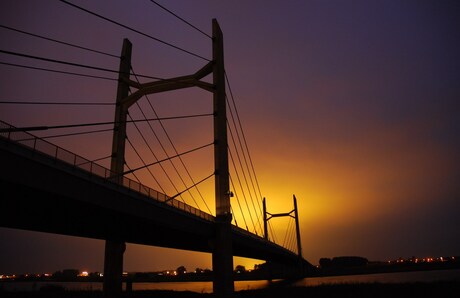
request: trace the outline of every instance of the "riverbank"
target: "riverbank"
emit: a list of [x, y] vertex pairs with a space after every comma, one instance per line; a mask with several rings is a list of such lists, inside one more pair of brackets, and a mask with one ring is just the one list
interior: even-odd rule
[[[460, 292], [460, 281], [439, 281], [435, 282], [397, 283], [351, 283], [298, 287], [282, 285], [275, 285], [268, 288], [257, 290], [247, 290], [239, 291], [234, 294], [234, 298], [278, 298], [285, 297], [296, 298], [305, 297], [314, 298], [337, 297], [352, 297], [356, 298], [373, 297], [379, 298], [388, 297], [394, 298], [405, 297], [457, 297]], [[49, 288], [43, 288], [39, 291], [33, 292], [12, 292], [0, 291], [0, 296], [6, 298], [96, 298], [103, 298], [102, 291], [66, 291], [64, 288], [54, 287]], [[184, 291], [172, 291], [151, 290], [147, 291], [135, 291], [123, 294], [123, 298], [153, 298], [157, 297], [166, 298], [210, 298], [215, 297], [213, 294]]]

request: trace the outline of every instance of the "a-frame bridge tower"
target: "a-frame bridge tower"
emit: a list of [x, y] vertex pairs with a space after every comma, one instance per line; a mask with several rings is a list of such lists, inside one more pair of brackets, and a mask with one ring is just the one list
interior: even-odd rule
[[[215, 229], [215, 236], [212, 242], [212, 260], [214, 277], [213, 282], [213, 291], [217, 297], [230, 297], [234, 292], [233, 277], [233, 261], [231, 231], [231, 219], [228, 156], [225, 81], [223, 42], [223, 35], [217, 20], [213, 18], [212, 25], [212, 47], [213, 59], [194, 74], [140, 84], [130, 79], [132, 45], [128, 39], [124, 40], [119, 71], [119, 80], [117, 92], [112, 151], [111, 170], [114, 175], [112, 179], [121, 179], [124, 173], [126, 128], [128, 109], [132, 105], [144, 95], [157, 93], [192, 87], [199, 87], [213, 93], [214, 133], [215, 187], [215, 204], [216, 208]], [[125, 242], [121, 239], [107, 239], [105, 247], [104, 278], [104, 295], [108, 298], [121, 297], [122, 289], [123, 256], [125, 249]], [[205, 77], [211, 74], [213, 79], [212, 83], [200, 81]], [[129, 96], [129, 88], [138, 89]]]

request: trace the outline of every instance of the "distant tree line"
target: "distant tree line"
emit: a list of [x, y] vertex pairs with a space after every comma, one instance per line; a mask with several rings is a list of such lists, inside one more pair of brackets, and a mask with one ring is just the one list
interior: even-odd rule
[[327, 258], [321, 258], [319, 261], [320, 267], [323, 269], [349, 268], [352, 267], [362, 267], [366, 266], [369, 262], [367, 258], [356, 256], [339, 256], [341, 257]]

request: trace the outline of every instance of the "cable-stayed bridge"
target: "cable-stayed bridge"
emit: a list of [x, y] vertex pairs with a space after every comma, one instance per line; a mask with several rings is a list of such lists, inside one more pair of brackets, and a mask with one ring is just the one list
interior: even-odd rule
[[[261, 207], [262, 195], [224, 65], [223, 36], [217, 21], [213, 20], [213, 36], [200, 31], [212, 40], [212, 59], [208, 59], [66, 1], [61, 2], [128, 30], [159, 42], [205, 61], [205, 65], [192, 74], [168, 79], [134, 73], [131, 58], [132, 45], [128, 39], [124, 39], [122, 53], [118, 56], [3, 25], [3, 29], [119, 59], [119, 69], [116, 70], [15, 51], [0, 50], [3, 55], [96, 71], [118, 75], [118, 78], [28, 65], [10, 62], [0, 62], [5, 66], [118, 82], [114, 121], [27, 127], [15, 127], [5, 122], [0, 122], [1, 202], [0, 226], [101, 239], [106, 239], [104, 277], [104, 292], [107, 297], [119, 297], [121, 290], [121, 278], [125, 242], [213, 253], [214, 291], [219, 297], [229, 297], [233, 291], [233, 255], [264, 260], [285, 265], [290, 276], [303, 276], [312, 266], [302, 258], [296, 201], [293, 212], [282, 214], [271, 214]], [[108, 132], [113, 132], [111, 156], [90, 160], [29, 133], [34, 131], [75, 128], [98, 127], [94, 130], [47, 136], [47, 139]], [[160, 118], [147, 96], [192, 87], [210, 92], [213, 97], [213, 112]], [[174, 119], [191, 119], [212, 116], [214, 141], [179, 153], [162, 123]], [[213, 171], [203, 178], [194, 179], [183, 157], [212, 146], [214, 164]], [[278, 216], [290, 216], [296, 221], [282, 245], [276, 244], [274, 233], [269, 237], [272, 228], [269, 219]], [[211, 211], [199, 187], [203, 183], [213, 179], [214, 183], [215, 212]], [[148, 162], [127, 132], [130, 127], [138, 132], [145, 148], [154, 156], [154, 162]], [[140, 126], [145, 122], [163, 151], [162, 155], [155, 154]], [[159, 166], [174, 190], [173, 195], [166, 195], [163, 184], [151, 170], [152, 166]], [[127, 166], [126, 145], [130, 146], [141, 162], [140, 166]], [[158, 123], [173, 151], [169, 153], [153, 128], [152, 122]], [[152, 188], [142, 183], [139, 171], [148, 173], [157, 186]], [[138, 101], [145, 97], [154, 115], [149, 117], [140, 107]], [[141, 118], [136, 120], [129, 112], [131, 106], [139, 107]], [[102, 166], [99, 161], [110, 159], [110, 168]], [[171, 176], [178, 174], [181, 184], [173, 183]], [[29, 102], [3, 102], [5, 104], [33, 104]], [[184, 167], [186, 175], [179, 174], [178, 167]], [[205, 208], [198, 207], [200, 199]], [[141, 82], [140, 78], [154, 81]], [[236, 221], [238, 211], [240, 226]], [[36, 104], [50, 104], [45, 101]]]
[[[14, 131], [0, 134], [0, 162], [2, 166], [0, 181], [1, 197], [0, 226], [5, 227], [116, 241], [212, 253], [215, 252], [216, 220], [214, 216], [150, 188], [126, 177], [119, 179], [113, 179], [113, 172], [93, 162], [26, 132], [14, 132], [15, 127], [0, 121], [2, 130]], [[312, 266], [300, 256], [298, 251], [293, 251], [239, 227], [232, 225], [230, 234], [226, 235], [231, 241], [231, 252], [233, 256], [261, 259], [286, 266], [286, 277], [294, 277], [305, 276]]]
[[[100, 165], [26, 132], [0, 133], [0, 161], [3, 169], [1, 177], [2, 206], [0, 220], [0, 226], [100, 239], [119, 239], [127, 242], [211, 253], [213, 249], [212, 239], [214, 234], [215, 217], [207, 213], [125, 177], [120, 182], [111, 179], [113, 173]], [[233, 255], [238, 256], [294, 264], [298, 264], [299, 258], [297, 251], [292, 251], [253, 233], [232, 225]], [[15, 128], [6, 123], [0, 122], [1, 130]]]

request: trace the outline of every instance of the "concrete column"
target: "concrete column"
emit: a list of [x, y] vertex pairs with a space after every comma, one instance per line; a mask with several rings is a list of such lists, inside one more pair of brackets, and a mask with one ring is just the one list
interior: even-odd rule
[[[132, 43], [127, 39], [124, 38], [119, 70], [119, 79], [117, 93], [112, 149], [111, 168], [113, 175], [113, 180], [122, 184], [122, 174], [124, 171], [125, 157], [126, 123], [128, 110], [127, 106], [123, 104], [123, 100], [129, 95], [129, 85], [122, 79], [129, 79], [131, 64]], [[122, 294], [123, 255], [126, 247], [124, 242], [120, 240], [110, 239], [106, 241], [105, 248], [104, 271], [104, 280], [103, 287], [104, 297], [109, 298], [120, 298]]]
[[223, 36], [217, 20], [213, 18], [213, 84], [215, 89], [213, 98], [214, 112], [214, 133], [215, 143], [214, 147], [215, 165], [215, 186], [216, 216], [214, 246], [212, 256], [214, 280], [213, 281], [213, 291], [216, 297], [231, 297], [234, 291], [233, 276], [233, 260], [231, 230], [230, 193], [229, 182], [228, 152], [225, 83], [224, 57], [223, 48]]

